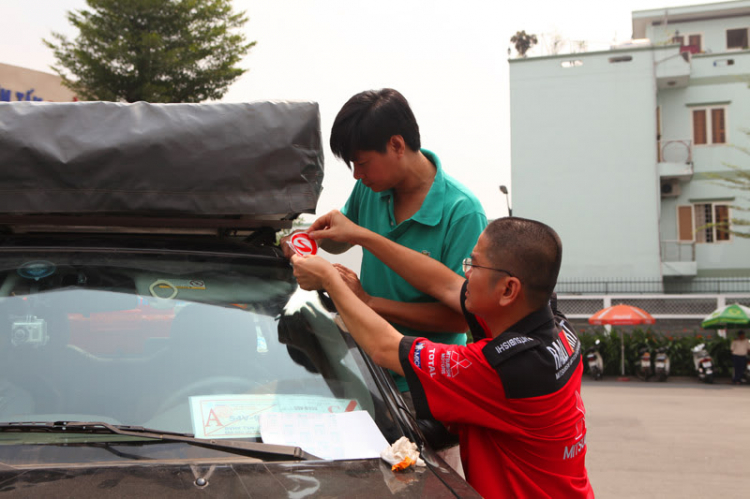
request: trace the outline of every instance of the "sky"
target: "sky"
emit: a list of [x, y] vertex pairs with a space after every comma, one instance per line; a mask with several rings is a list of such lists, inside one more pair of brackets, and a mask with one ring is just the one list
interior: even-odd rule
[[[364, 90], [388, 87], [397, 89], [408, 99], [419, 123], [423, 146], [438, 154], [446, 171], [476, 194], [490, 219], [505, 216], [513, 195], [510, 158], [509, 58], [510, 38], [519, 30], [539, 35], [540, 43], [530, 54], [541, 55], [548, 40], [557, 35], [566, 40], [585, 40], [592, 50], [631, 39], [631, 11], [715, 2], [683, 0], [589, 0], [504, 2], [485, 0], [233, 0], [234, 10], [245, 11], [250, 21], [242, 28], [248, 40], [258, 41], [240, 65], [249, 70], [232, 84], [222, 101], [239, 102], [273, 99], [313, 100], [320, 104], [322, 132], [325, 151], [325, 177], [317, 214], [342, 207], [355, 183], [346, 165], [333, 157], [328, 146], [330, 127], [339, 109], [352, 95]], [[0, 0], [0, 62], [48, 72], [55, 61], [51, 51], [41, 41], [55, 31], [73, 37], [77, 34], [66, 19], [66, 12], [86, 8], [86, 0]], [[499, 185], [509, 186], [509, 199], [499, 192]]]

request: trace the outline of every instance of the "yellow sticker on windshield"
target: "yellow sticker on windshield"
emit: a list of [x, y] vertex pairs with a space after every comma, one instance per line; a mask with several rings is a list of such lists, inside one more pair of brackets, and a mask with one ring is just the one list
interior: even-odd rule
[[205, 281], [201, 280], [168, 280], [172, 287], [165, 283], [156, 285], [158, 286], [155, 287], [167, 289], [171, 288], [175, 288], [179, 290], [205, 290], [206, 288]]

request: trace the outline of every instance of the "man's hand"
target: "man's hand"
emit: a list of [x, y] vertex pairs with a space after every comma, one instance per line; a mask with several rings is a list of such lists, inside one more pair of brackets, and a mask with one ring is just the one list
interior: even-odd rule
[[360, 300], [369, 305], [370, 295], [365, 292], [358, 277], [354, 271], [340, 264], [333, 264], [334, 268], [338, 271], [343, 280], [347, 285], [355, 294]]
[[317, 256], [310, 256], [302, 257], [295, 254], [291, 257], [291, 261], [294, 268], [294, 274], [300, 287], [305, 290], [316, 290], [325, 289], [332, 279], [338, 278], [338, 272], [329, 261]]
[[334, 210], [320, 217], [308, 228], [307, 232], [309, 236], [316, 240], [322, 239], [326, 239], [338, 242], [352, 244], [358, 244], [356, 240], [358, 235], [365, 230], [352, 222], [338, 210]]

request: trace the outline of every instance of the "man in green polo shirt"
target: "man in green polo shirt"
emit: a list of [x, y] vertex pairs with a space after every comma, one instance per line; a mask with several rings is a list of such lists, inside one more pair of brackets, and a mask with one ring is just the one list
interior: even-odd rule
[[[382, 89], [361, 92], [349, 99], [336, 116], [331, 132], [330, 145], [335, 156], [343, 160], [352, 171], [357, 182], [342, 212], [355, 223], [409, 248], [430, 256], [461, 275], [462, 261], [471, 251], [487, 222], [482, 206], [470, 191], [444, 172], [437, 155], [422, 148], [418, 124], [406, 99], [394, 89]], [[363, 250], [360, 276], [342, 266], [338, 266], [340, 273], [362, 300], [405, 335], [426, 337], [432, 341], [448, 344], [466, 344], [467, 326], [463, 317], [424, 293], [418, 291], [367, 251]], [[340, 253], [349, 246], [322, 240], [322, 248], [331, 253]], [[399, 391], [406, 392], [408, 387], [403, 377], [394, 375]], [[412, 404], [408, 393], [404, 393], [407, 403]]]

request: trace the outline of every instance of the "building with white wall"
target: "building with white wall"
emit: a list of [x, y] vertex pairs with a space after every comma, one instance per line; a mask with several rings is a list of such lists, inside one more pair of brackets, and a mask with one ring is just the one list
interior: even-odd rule
[[565, 246], [560, 280], [562, 292], [611, 294], [636, 292], [665, 293], [737, 293], [750, 296], [750, 241], [707, 224], [729, 221], [735, 214], [732, 205], [748, 205], [747, 193], [718, 186], [711, 173], [731, 174], [728, 164], [750, 168], [750, 156], [737, 148], [750, 146], [750, 137], [742, 131], [750, 129], [750, 53], [747, 34], [750, 29], [750, 0], [632, 12], [633, 40], [605, 51], [510, 59], [512, 188], [514, 215], [542, 220], [558, 230]]

